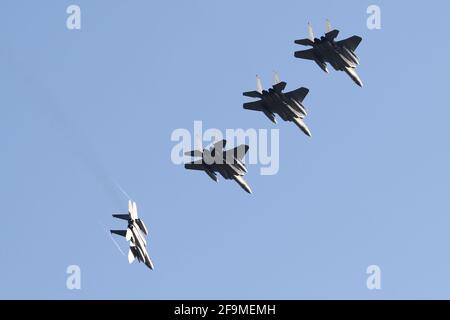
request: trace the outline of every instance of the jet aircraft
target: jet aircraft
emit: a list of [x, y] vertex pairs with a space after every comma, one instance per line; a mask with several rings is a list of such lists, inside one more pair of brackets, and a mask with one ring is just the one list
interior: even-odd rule
[[304, 118], [307, 114], [303, 101], [309, 92], [309, 89], [303, 87], [289, 92], [283, 92], [287, 84], [286, 82], [280, 81], [278, 74], [275, 74], [274, 85], [269, 90], [264, 90], [262, 84], [261, 79], [257, 75], [257, 86], [256, 91], [244, 92], [243, 95], [248, 97], [259, 98], [260, 100], [243, 104], [243, 108], [248, 110], [261, 111], [274, 123], [276, 123], [276, 113], [285, 121], [293, 121], [306, 135], [311, 136], [311, 132], [305, 123]]
[[320, 39], [314, 37], [314, 35], [311, 24], [308, 24], [308, 29], [309, 37], [306, 39], [296, 40], [295, 43], [304, 46], [310, 46], [313, 48], [295, 52], [295, 57], [303, 59], [313, 60], [324, 71], [328, 73], [327, 64], [328, 62], [334, 69], [346, 72], [357, 85], [361, 87], [364, 85], [356, 72], [356, 66], [359, 65], [359, 59], [355, 53], [355, 51], [363, 39], [357, 35], [340, 41], [335, 41], [339, 33], [339, 30], [332, 30], [331, 25], [327, 19], [327, 31], [324, 36], [321, 36]]
[[142, 219], [138, 218], [137, 207], [136, 203], [129, 200], [128, 205], [128, 214], [113, 214], [112, 216], [115, 218], [128, 221], [128, 226], [126, 230], [109, 230], [114, 234], [122, 236], [126, 238], [126, 240], [130, 242], [130, 246], [128, 254], [128, 260], [131, 265], [137, 257], [138, 262], [142, 262], [149, 268], [153, 270], [154, 267], [152, 262], [147, 251], [147, 242], [144, 235], [148, 235], [148, 231]]
[[209, 149], [206, 148], [202, 150], [200, 149], [189, 151], [184, 154], [199, 159], [185, 164], [185, 168], [189, 170], [198, 170], [203, 171], [213, 180], [217, 182], [217, 172], [225, 179], [228, 180], [233, 179], [247, 192], [251, 194], [252, 190], [248, 184], [242, 177], [247, 173], [247, 169], [242, 160], [249, 149], [248, 145], [243, 144], [235, 148], [224, 151], [226, 140], [217, 142]]

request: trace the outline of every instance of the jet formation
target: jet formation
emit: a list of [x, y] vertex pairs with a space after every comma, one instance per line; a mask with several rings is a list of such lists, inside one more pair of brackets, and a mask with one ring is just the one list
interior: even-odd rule
[[327, 20], [327, 29], [325, 35], [320, 37], [320, 39], [314, 37], [314, 35], [311, 24], [308, 24], [308, 28], [309, 38], [297, 40], [294, 43], [305, 46], [310, 46], [313, 48], [295, 52], [295, 57], [315, 61], [318, 66], [324, 71], [328, 73], [327, 64], [328, 63], [336, 70], [343, 71], [347, 73], [350, 77], [358, 86], [362, 87], [364, 85], [356, 72], [356, 66], [359, 65], [359, 59], [355, 53], [355, 51], [363, 39], [357, 35], [340, 41], [335, 41], [339, 33], [339, 30], [332, 30], [330, 23]]
[[218, 172], [224, 179], [229, 180], [233, 179], [247, 192], [251, 194], [252, 190], [248, 184], [242, 177], [247, 173], [247, 169], [242, 160], [249, 149], [248, 145], [243, 144], [235, 148], [224, 151], [226, 144], [226, 139], [213, 144], [209, 149], [206, 148], [202, 150], [199, 149], [186, 152], [185, 155], [200, 159], [185, 164], [185, 168], [189, 170], [195, 170], [204, 171], [210, 178], [216, 182], [218, 181], [217, 174]]
[[[363, 38], [356, 35], [343, 40], [336, 41], [340, 31], [331, 27], [329, 20], [327, 20], [326, 33], [319, 38], [315, 38], [311, 24], [308, 22], [308, 38], [294, 41], [297, 44], [312, 47], [309, 49], [295, 52], [295, 57], [314, 61], [322, 70], [328, 73], [328, 63], [337, 71], [344, 71], [360, 88], [364, 84], [356, 72], [356, 67], [360, 64], [359, 59], [355, 52]], [[242, 95], [259, 100], [243, 103], [243, 109], [262, 112], [273, 123], [277, 124], [277, 116], [285, 121], [294, 122], [304, 134], [311, 137], [311, 131], [304, 121], [308, 111], [303, 102], [309, 92], [308, 88], [303, 87], [284, 93], [287, 83], [281, 80], [276, 73], [274, 83], [268, 90], [264, 89], [260, 77], [256, 76], [256, 91], [245, 91]], [[216, 142], [210, 149], [192, 150], [184, 154], [199, 159], [185, 164], [185, 168], [189, 170], [198, 170], [203, 171], [212, 179], [217, 182], [217, 172], [225, 179], [233, 179], [248, 193], [252, 192], [248, 184], [242, 177], [248, 172], [243, 159], [248, 149], [249, 145], [242, 145], [232, 150], [224, 151], [226, 140]]]
[[113, 214], [112, 216], [115, 218], [128, 221], [128, 226], [126, 230], [110, 230], [111, 234], [116, 234], [125, 237], [130, 244], [128, 255], [128, 260], [131, 265], [137, 257], [138, 262], [142, 262], [149, 268], [153, 270], [154, 268], [153, 264], [151, 260], [147, 251], [147, 242], [144, 236], [148, 235], [148, 231], [142, 219], [138, 218], [137, 207], [136, 203], [129, 200], [128, 205], [128, 214]]
[[[295, 57], [314, 61], [322, 70], [328, 73], [328, 62], [336, 71], [344, 71], [360, 88], [364, 85], [355, 70], [360, 61], [355, 52], [363, 38], [356, 35], [343, 40], [336, 41], [340, 30], [332, 29], [327, 19], [327, 29], [325, 35], [315, 39], [311, 24], [308, 23], [308, 38], [294, 41], [296, 44], [313, 47], [306, 50], [294, 52]], [[280, 80], [278, 74], [275, 74], [275, 81], [271, 88], [264, 90], [261, 80], [257, 75], [256, 91], [245, 91], [242, 95], [259, 100], [243, 103], [243, 109], [261, 112], [275, 124], [277, 115], [284, 121], [294, 122], [307, 136], [311, 137], [311, 132], [304, 120], [307, 115], [307, 110], [303, 103], [309, 92], [308, 88], [303, 87], [284, 93], [287, 83]], [[237, 147], [225, 151], [226, 139], [214, 143], [209, 149], [201, 147], [187, 152], [184, 155], [198, 159], [185, 164], [185, 169], [203, 171], [213, 180], [217, 183], [219, 174], [226, 180], [235, 180], [249, 195], [253, 191], [244, 179], [247, 169], [244, 162], [244, 158], [249, 149], [248, 145], [242, 144]], [[128, 201], [128, 214], [112, 214], [114, 218], [128, 221], [127, 230], [110, 230], [111, 233], [125, 237], [129, 244], [128, 260], [130, 264], [137, 260], [144, 263], [147, 267], [153, 270], [154, 266], [147, 251], [147, 242], [145, 238], [148, 234], [145, 224], [138, 216], [136, 202]]]
[[277, 123], [275, 114], [279, 115], [284, 121], [293, 121], [306, 135], [310, 137], [311, 133], [304, 121], [307, 112], [303, 102], [309, 91], [309, 89], [303, 87], [289, 92], [283, 92], [286, 87], [287, 83], [280, 80], [278, 75], [276, 72], [273, 86], [267, 90], [264, 91], [261, 80], [257, 75], [257, 80], [256, 91], [244, 92], [242, 95], [253, 98], [259, 98], [258, 101], [243, 103], [243, 108], [249, 110], [260, 111], [264, 113], [273, 123]]

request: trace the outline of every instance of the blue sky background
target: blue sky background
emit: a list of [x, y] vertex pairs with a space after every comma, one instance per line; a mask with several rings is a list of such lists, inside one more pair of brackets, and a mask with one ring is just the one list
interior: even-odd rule
[[[0, 260], [0, 298], [112, 299], [206, 299], [227, 298], [284, 299], [337, 298], [341, 299], [450, 298], [450, 203], [449, 92], [450, 48], [446, 40], [450, 3], [443, 1], [412, 2], [398, 1], [178, 1], [5, 1], [0, 1], [0, 199], [2, 204]], [[217, 185], [201, 172], [189, 172], [171, 163], [171, 132], [177, 128], [193, 129], [193, 120], [202, 120], [205, 128], [280, 128], [280, 172], [273, 176], [260, 176], [258, 165], [251, 165], [246, 179], [255, 193], [249, 196], [233, 182], [221, 180]], [[311, 21], [318, 36], [324, 31], [326, 17], [341, 31], [340, 39], [356, 34], [364, 38], [357, 52], [362, 62], [358, 71], [366, 87], [360, 89], [342, 72], [323, 73], [314, 63], [293, 58], [293, 51], [301, 49], [292, 42], [307, 35], [307, 21]], [[242, 92], [255, 88], [255, 75], [259, 73], [267, 87], [272, 82], [272, 71], [277, 69], [291, 90], [304, 85], [311, 90], [305, 101], [310, 111], [307, 121], [314, 136], [310, 140], [291, 123], [273, 124], [261, 114], [242, 110]], [[140, 213], [150, 231], [149, 251], [157, 269], [150, 271], [142, 264], [129, 265], [109, 237], [108, 228], [120, 228], [123, 224], [110, 218], [112, 212], [126, 210], [126, 199], [112, 181], [117, 181], [138, 203]], [[66, 7], [72, 3], [82, 6], [82, 31], [66, 30]], [[369, 291], [366, 287], [366, 268], [374, 263], [382, 269], [382, 291]], [[366, 28], [366, 8], [373, 2], [382, 8], [382, 29], [371, 31]], [[73, 263], [81, 267], [82, 290], [66, 290], [66, 268]], [[118, 237], [117, 241], [125, 251], [127, 243]]]

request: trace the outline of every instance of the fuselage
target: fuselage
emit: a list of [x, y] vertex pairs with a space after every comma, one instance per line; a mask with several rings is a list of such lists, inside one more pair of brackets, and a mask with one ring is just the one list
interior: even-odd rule
[[[234, 179], [247, 193], [252, 193], [251, 188], [243, 178], [243, 176], [247, 173], [247, 169], [245, 165], [242, 161], [237, 158], [226, 153], [216, 153], [214, 157], [210, 154], [208, 150], [205, 150], [202, 160], [202, 164], [206, 173], [215, 181], [217, 181], [217, 177], [216, 173], [220, 174], [224, 179], [229, 180]], [[225, 157], [224, 155], [228, 155]]]
[[324, 71], [329, 72], [326, 68], [326, 63], [330, 63], [332, 67], [336, 70], [343, 71], [347, 73], [355, 83], [362, 87], [363, 85], [361, 80], [356, 72], [356, 67], [359, 63], [359, 60], [357, 56], [353, 51], [342, 45], [338, 45], [335, 41], [322, 36], [320, 39], [314, 39], [314, 45], [313, 47], [316, 58], [316, 62]]
[[215, 171], [222, 175], [226, 179], [233, 179], [233, 176], [237, 175], [242, 176], [246, 174], [247, 170], [245, 164], [240, 160], [230, 154], [225, 152], [212, 154], [209, 150], [204, 150], [202, 160], [202, 164], [204, 167], [207, 174], [214, 180], [216, 180], [216, 176]]
[[133, 253], [138, 259], [140, 261], [147, 265], [149, 268], [153, 269], [153, 264], [148, 254], [147, 249], [147, 243], [141, 232], [141, 230], [134, 220], [130, 220], [128, 228], [131, 230], [132, 234], [131, 240], [135, 247], [133, 248], [132, 249]]
[[346, 68], [355, 68], [359, 64], [359, 60], [355, 53], [344, 46], [339, 46], [334, 40], [330, 40], [329, 38], [323, 36], [319, 39], [314, 39], [314, 46], [313, 46], [315, 54], [321, 62], [327, 62], [331, 64], [335, 70], [343, 70]]
[[145, 248], [147, 245], [147, 243], [145, 239], [142, 234], [140, 229], [134, 221], [132, 221], [131, 223], [130, 221], [128, 228], [131, 230], [132, 234], [132, 241], [137, 245], [142, 248]]
[[[268, 114], [277, 114], [285, 121], [292, 121], [292, 118], [303, 118], [306, 113], [305, 108], [302, 104], [295, 100], [287, 97], [284, 93], [278, 92], [271, 88], [271, 89], [262, 91], [262, 99], [263, 105], [266, 110]], [[269, 118], [274, 122], [270, 116]]]

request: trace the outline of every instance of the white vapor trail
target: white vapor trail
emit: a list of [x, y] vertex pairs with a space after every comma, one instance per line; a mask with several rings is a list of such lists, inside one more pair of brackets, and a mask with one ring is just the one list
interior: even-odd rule
[[119, 184], [116, 180], [115, 182], [116, 186], [123, 194], [123, 196], [124, 194], [126, 198], [130, 200], [131, 198], [127, 193]]
[[[123, 256], [127, 256], [125, 254], [119, 245], [110, 232], [108, 232], [109, 235], [111, 239], [117, 248]], [[100, 222], [99, 220], [98, 223], [99, 225], [104, 231], [105, 229]]]
[[114, 238], [110, 232], [109, 234], [111, 239], [114, 243], [123, 256], [125, 256], [125, 254], [121, 248], [118, 244], [116, 240]]

